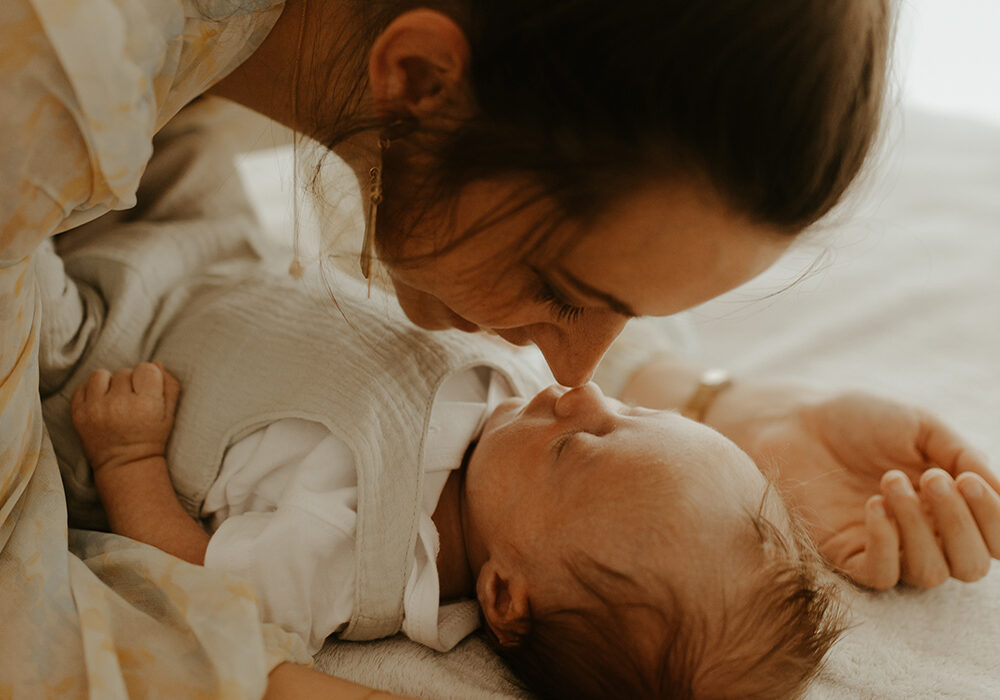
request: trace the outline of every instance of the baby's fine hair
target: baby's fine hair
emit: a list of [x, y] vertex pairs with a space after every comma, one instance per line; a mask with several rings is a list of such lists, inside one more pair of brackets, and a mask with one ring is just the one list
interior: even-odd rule
[[[524, 686], [543, 700], [644, 700], [648, 699], [749, 700], [785, 700], [799, 696], [821, 667], [826, 653], [844, 630], [837, 581], [825, 567], [801, 525], [793, 520], [791, 539], [759, 512], [747, 513], [759, 538], [759, 563], [736, 588], [740, 593], [724, 603], [723, 619], [710, 625], [698, 601], [684, 600], [668, 582], [652, 597], [628, 576], [585, 558], [569, 563], [569, 570], [591, 602], [585, 606], [533, 616], [528, 632], [516, 646], [501, 646], [487, 630], [487, 638]], [[658, 645], [654, 664], [643, 660], [652, 644]]]

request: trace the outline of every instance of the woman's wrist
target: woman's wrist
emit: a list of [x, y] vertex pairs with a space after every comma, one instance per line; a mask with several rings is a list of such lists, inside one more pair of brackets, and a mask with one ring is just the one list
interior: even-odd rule
[[745, 380], [741, 378], [735, 378], [726, 370], [682, 359], [675, 355], [665, 353], [656, 356], [632, 373], [619, 397], [624, 402], [662, 410], [677, 410], [690, 419], [707, 424], [715, 406], [725, 394], [729, 393]]
[[710, 368], [701, 373], [695, 390], [680, 407], [680, 411], [683, 416], [692, 420], [704, 423], [708, 412], [721, 394], [731, 388], [733, 384], [733, 378], [727, 370], [720, 368]]
[[675, 355], [665, 353], [656, 356], [634, 371], [629, 377], [618, 398], [626, 403], [662, 410], [679, 410], [697, 388], [699, 377], [707, 367], [681, 359]]
[[[685, 360], [673, 355], [663, 354], [649, 361], [631, 375], [620, 397], [624, 402], [660, 410], [675, 410], [686, 412], [691, 417], [724, 432], [720, 426], [735, 424], [753, 413], [744, 409], [743, 398], [748, 380], [742, 377], [734, 378], [728, 375], [718, 383], [716, 390], [704, 391], [706, 373], [710, 368], [706, 365]], [[720, 410], [719, 403], [725, 403]]]
[[806, 410], [830, 398], [829, 392], [798, 383], [741, 377], [733, 382], [732, 386], [717, 397], [704, 416], [704, 423], [726, 436], [752, 457], [765, 474], [769, 472], [768, 450], [763, 446], [770, 445], [777, 432], [798, 426]]
[[[723, 434], [753, 456], [755, 444], [773, 427], [797, 416], [803, 408], [820, 402], [830, 397], [828, 393], [808, 386], [787, 382], [763, 380], [745, 376], [729, 377], [724, 389], [714, 392], [699, 409], [699, 417], [703, 423]], [[625, 402], [660, 410], [680, 410], [696, 396], [708, 366], [679, 358], [673, 355], [661, 355], [648, 362], [630, 377], [620, 397]]]

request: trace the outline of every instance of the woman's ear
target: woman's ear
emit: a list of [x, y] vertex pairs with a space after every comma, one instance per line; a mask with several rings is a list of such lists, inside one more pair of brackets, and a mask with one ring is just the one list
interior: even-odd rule
[[530, 633], [530, 622], [531, 606], [527, 582], [519, 572], [507, 571], [498, 565], [493, 560], [489, 560], [482, 566], [476, 584], [477, 596], [487, 624], [503, 646], [516, 646], [526, 634]]
[[454, 21], [442, 13], [426, 9], [417, 9], [400, 14], [382, 32], [372, 46], [369, 62], [369, 78], [375, 109], [379, 116], [408, 114], [420, 120], [442, 113], [447, 108], [462, 104], [467, 99], [466, 83], [470, 52], [468, 42], [463, 32]]

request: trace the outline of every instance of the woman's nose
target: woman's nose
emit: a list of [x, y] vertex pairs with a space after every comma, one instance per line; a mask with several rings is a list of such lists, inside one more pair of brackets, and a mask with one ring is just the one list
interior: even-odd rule
[[570, 325], [541, 324], [532, 328], [531, 339], [542, 352], [557, 382], [565, 386], [576, 387], [584, 384], [589, 381], [604, 354], [625, 325], [626, 318], [609, 312], [606, 318], [589, 322], [580, 322]]

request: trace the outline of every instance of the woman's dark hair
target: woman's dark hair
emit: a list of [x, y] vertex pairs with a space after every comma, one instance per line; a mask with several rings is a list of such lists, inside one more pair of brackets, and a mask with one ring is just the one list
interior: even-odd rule
[[[430, 172], [419, 173], [420, 201], [446, 202], [471, 180], [526, 175], [535, 195], [554, 198], [563, 217], [583, 218], [649, 179], [697, 179], [709, 183], [731, 208], [750, 219], [794, 234], [823, 216], [840, 198], [859, 171], [877, 133], [883, 100], [891, 23], [888, 0], [713, 0], [707, 3], [688, 0], [360, 0], [357, 9], [361, 30], [355, 38], [359, 54], [395, 16], [420, 6], [446, 12], [465, 30], [471, 50], [470, 91], [474, 112], [430, 139], [420, 123], [404, 138], [430, 150]], [[350, 98], [339, 119], [316, 136], [328, 146], [364, 129], [386, 127], [387, 123], [352, 110]], [[386, 164], [386, 200], [394, 197], [393, 186], [412, 177], [395, 174]], [[325, 90], [353, 95], [358, 106], [364, 85], [330, 85]], [[359, 63], [356, 75], [364, 75], [366, 63]]]

